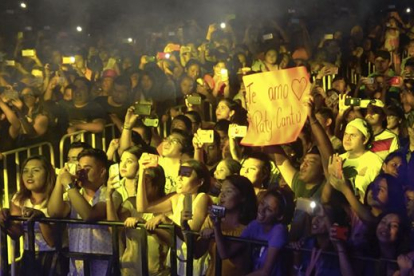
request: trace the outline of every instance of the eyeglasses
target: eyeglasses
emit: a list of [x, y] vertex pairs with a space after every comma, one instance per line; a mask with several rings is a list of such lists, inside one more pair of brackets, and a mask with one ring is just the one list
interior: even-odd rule
[[179, 139], [175, 138], [167, 137], [168, 138], [164, 138], [163, 141], [164, 142], [168, 142], [166, 143], [172, 144], [174, 145], [179, 144], [183, 146], [183, 144]]

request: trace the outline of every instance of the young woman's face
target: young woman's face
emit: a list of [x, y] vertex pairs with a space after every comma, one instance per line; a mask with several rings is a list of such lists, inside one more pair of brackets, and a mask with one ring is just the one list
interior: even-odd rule
[[228, 167], [227, 166], [225, 161], [224, 160], [220, 162], [219, 162], [214, 173], [214, 178], [218, 180], [224, 180], [228, 175], [229, 177], [231, 173]]
[[43, 166], [41, 161], [36, 159], [34, 159], [27, 162], [23, 170], [23, 176], [22, 174], [23, 182], [24, 184], [27, 189], [32, 192], [40, 192], [44, 191], [46, 184], [45, 186], [46, 180], [46, 171], [44, 167]]
[[183, 95], [187, 95], [191, 93], [192, 93], [193, 87], [193, 80], [188, 78], [184, 78], [180, 83], [180, 88], [181, 92]]
[[216, 109], [216, 115], [217, 121], [221, 119], [230, 120], [230, 118], [232, 114], [232, 112], [226, 103], [227, 102], [221, 101], [220, 101]]
[[277, 52], [274, 50], [271, 50], [267, 51], [267, 52], [265, 56], [265, 62], [269, 64], [276, 64], [277, 58]]
[[401, 119], [396, 116], [392, 115], [390, 115], [386, 117], [387, 123], [387, 129], [393, 129], [397, 128], [400, 124], [401, 123]]
[[383, 164], [382, 168], [384, 172], [391, 175], [395, 177], [398, 177], [399, 173], [399, 169], [401, 166], [403, 162], [401, 158], [402, 157], [396, 156], [394, 157], [386, 163]]
[[[193, 170], [190, 176], [187, 176], [179, 175], [177, 179], [176, 192], [179, 194], [196, 194], [199, 186], [200, 182], [195, 171]], [[188, 164], [184, 163], [183, 162], [183, 166], [189, 166]]]
[[151, 78], [147, 75], [143, 75], [141, 79], [141, 84], [144, 91], [148, 91], [152, 88], [153, 84], [153, 82]]
[[121, 177], [124, 177], [130, 179], [135, 178], [136, 174], [138, 170], [138, 161], [137, 157], [133, 154], [126, 151], [122, 153], [120, 164], [120, 173]]
[[324, 210], [322, 208], [321, 211], [312, 218], [312, 223], [311, 234], [313, 235], [322, 234], [326, 234], [329, 232], [330, 226], [331, 226], [328, 218]]
[[368, 205], [372, 206], [373, 207], [378, 207], [380, 208], [384, 206], [388, 203], [388, 186], [387, 181], [383, 178], [381, 179], [376, 181], [372, 184], [372, 188], [368, 191]]
[[28, 88], [24, 88], [26, 89], [23, 89], [21, 94], [22, 94], [24, 104], [29, 108], [34, 106], [36, 102], [36, 97], [33, 92], [32, 89]]
[[226, 210], [234, 210], [238, 208], [241, 203], [242, 200], [240, 191], [229, 181], [227, 181], [227, 180], [223, 182], [221, 190], [219, 197], [219, 205], [220, 205], [226, 208]]
[[226, 69], [226, 64], [224, 62], [220, 62], [216, 64], [213, 69], [214, 69], [214, 75], [217, 76], [221, 76], [221, 71], [222, 69]]
[[379, 223], [376, 230], [376, 235], [380, 243], [391, 243], [396, 241], [397, 240], [401, 221], [398, 215], [394, 214], [389, 214], [385, 216], [384, 216], [380, 222]]
[[178, 134], [174, 133], [164, 139], [162, 146], [162, 151], [163, 149], [162, 155], [165, 157], [178, 157], [181, 155], [183, 147], [183, 138]]
[[194, 80], [197, 80], [195, 79], [199, 78], [200, 74], [200, 69], [199, 65], [195, 64], [194, 64], [190, 66], [187, 71], [187, 75]]
[[279, 209], [278, 203], [278, 199], [272, 195], [268, 195], [262, 199], [258, 206], [257, 221], [262, 224], [272, 225], [278, 221]]

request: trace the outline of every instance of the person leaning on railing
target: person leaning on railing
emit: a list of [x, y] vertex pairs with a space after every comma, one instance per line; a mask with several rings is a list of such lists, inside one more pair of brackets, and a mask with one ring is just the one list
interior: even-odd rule
[[[52, 267], [56, 253], [55, 248], [56, 237], [53, 233], [54, 227], [49, 224], [36, 222], [34, 225], [34, 233], [35, 259], [34, 266], [31, 266], [29, 252], [28, 235], [27, 222], [22, 223], [8, 220], [10, 215], [28, 217], [30, 222], [31, 219], [42, 217], [48, 217], [47, 205], [52, 192], [56, 177], [55, 171], [50, 162], [44, 156], [33, 156], [26, 159], [21, 168], [21, 188], [13, 197], [10, 203], [10, 209], [3, 208], [0, 213], [0, 224], [2, 228], [6, 230], [8, 235], [15, 240], [24, 235], [24, 252], [20, 267], [19, 275], [47, 275]], [[68, 271], [68, 260], [60, 255], [52, 275], [66, 275]]]
[[[223, 180], [219, 197], [219, 208], [214, 209], [210, 209], [210, 214], [205, 220], [201, 229], [200, 237], [194, 246], [194, 253], [196, 259], [204, 254], [208, 251], [211, 258], [207, 270], [206, 275], [210, 276], [215, 275], [216, 267], [216, 250], [217, 246], [214, 240], [214, 224], [219, 223], [224, 235], [229, 236], [240, 236], [242, 232], [251, 221], [256, 217], [257, 211], [257, 201], [255, 192], [252, 184], [246, 177], [235, 175], [231, 175]], [[225, 259], [222, 263], [221, 275], [233, 275], [231, 276], [244, 275], [243, 270], [234, 265], [232, 259]], [[219, 211], [220, 206], [224, 210], [223, 212]], [[240, 255], [241, 258], [246, 257], [245, 255]]]
[[[268, 241], [268, 247], [261, 247], [260, 250], [254, 250], [252, 254], [247, 258], [239, 259], [236, 265], [247, 272], [251, 272], [249, 276], [258, 275], [267, 275], [278, 276], [287, 275], [284, 265], [284, 257], [283, 250], [288, 240], [288, 233], [287, 226], [290, 222], [292, 218], [294, 210], [293, 193], [280, 189], [270, 189], [265, 192], [260, 200], [256, 219], [250, 223], [242, 233], [240, 237], [255, 240]], [[226, 259], [230, 258], [234, 261], [236, 256], [243, 253], [245, 248], [245, 244], [226, 241], [222, 232], [220, 220], [216, 220], [214, 224], [214, 233], [218, 251], [221, 259]]]

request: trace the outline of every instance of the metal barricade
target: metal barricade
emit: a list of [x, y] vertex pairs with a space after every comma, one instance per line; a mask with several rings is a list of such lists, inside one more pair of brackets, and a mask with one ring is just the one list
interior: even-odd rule
[[[76, 142], [89, 142], [93, 148], [99, 148], [106, 151], [109, 144], [111, 140], [115, 138], [115, 124], [107, 124], [104, 129], [101, 133], [94, 133], [86, 131], [78, 131], [70, 134], [66, 134], [60, 139], [59, 146], [59, 165], [61, 169], [64, 165], [65, 161], [64, 156], [71, 143]], [[100, 140], [100, 143], [97, 141]]]
[[[49, 156], [49, 159], [52, 165], [55, 166], [55, 157], [52, 143], [47, 142], [37, 144], [8, 151], [2, 153], [2, 174], [3, 192], [1, 195], [2, 199], [0, 208], [10, 208], [10, 195], [16, 193], [20, 188], [20, 166], [29, 156], [38, 155]], [[5, 264], [10, 263], [14, 266], [15, 254], [10, 253], [15, 251], [13, 249], [17, 243], [8, 238], [6, 249], [2, 248], [2, 252], [8, 248], [9, 248], [8, 256], [11, 258], [2, 260]], [[22, 252], [22, 243], [20, 243], [20, 252]], [[20, 258], [21, 254], [17, 257]]]
[[[19, 189], [20, 183], [20, 164], [28, 157], [35, 155], [44, 155], [48, 153], [50, 158], [51, 164], [55, 167], [55, 159], [53, 146], [50, 142], [41, 143], [4, 152], [2, 152], [3, 159], [2, 160], [2, 175], [3, 179], [4, 191], [2, 197], [1, 207], [9, 207], [10, 194], [15, 192]], [[10, 176], [14, 175], [14, 177]]]
[[[118, 228], [125, 225], [121, 222], [107, 221], [87, 222], [75, 219], [63, 219], [39, 218], [29, 221], [27, 218], [11, 216], [10, 221], [25, 221], [28, 225], [28, 264], [24, 264], [34, 268], [35, 260], [35, 250], [34, 227], [35, 222], [53, 223], [58, 225], [65, 224], [98, 225], [111, 227], [112, 231], [112, 254], [97, 254], [91, 253], [69, 252], [62, 251], [61, 243], [60, 239], [57, 243], [56, 250], [58, 254], [66, 257], [84, 261], [85, 275], [88, 275], [87, 269], [90, 261], [95, 259], [104, 260], [108, 260], [108, 267], [106, 275], [120, 275], [120, 270], [119, 233]], [[135, 227], [140, 230], [140, 238], [139, 242], [140, 246], [142, 267], [142, 275], [149, 275], [148, 262], [148, 253], [147, 236], [148, 234], [143, 223], [139, 223]], [[6, 276], [10, 275], [10, 269], [7, 263], [7, 252], [8, 250], [6, 241], [7, 237], [6, 231], [0, 227], [0, 276]], [[168, 230], [172, 232], [172, 237], [175, 239], [174, 225], [159, 225], [158, 228]], [[176, 260], [176, 251], [171, 249], [170, 258], [172, 265]], [[171, 275], [176, 276], [176, 266], [171, 265]], [[53, 271], [50, 271], [49, 275], [53, 275]]]

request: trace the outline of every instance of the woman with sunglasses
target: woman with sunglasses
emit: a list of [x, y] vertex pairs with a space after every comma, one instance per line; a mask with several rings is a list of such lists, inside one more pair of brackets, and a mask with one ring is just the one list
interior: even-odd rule
[[[150, 161], [144, 154], [139, 161], [139, 175], [136, 202], [136, 207], [138, 212], [146, 212], [166, 214], [171, 214], [167, 216], [158, 216], [156, 220], [147, 222], [147, 229], [152, 230], [161, 223], [165, 223], [170, 220], [179, 226], [185, 226], [189, 230], [198, 232], [207, 216], [208, 206], [211, 205], [211, 200], [207, 193], [210, 186], [210, 177], [207, 168], [200, 162], [191, 159], [183, 162], [180, 167], [176, 188], [176, 193], [165, 197], [155, 202], [148, 202], [144, 176], [146, 171], [150, 166]], [[181, 259], [185, 259], [185, 243], [177, 237], [177, 256]], [[185, 275], [185, 262], [180, 261], [177, 266], [177, 270], [178, 275]], [[197, 269], [203, 261], [203, 259], [194, 262], [195, 271], [193, 275], [198, 275]]]

